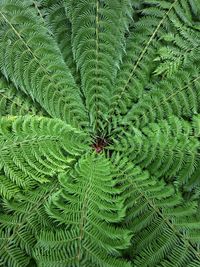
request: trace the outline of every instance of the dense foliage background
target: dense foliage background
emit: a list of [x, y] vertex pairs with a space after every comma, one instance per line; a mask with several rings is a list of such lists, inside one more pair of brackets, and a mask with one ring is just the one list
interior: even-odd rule
[[152, 267], [200, 267], [200, 78], [200, 0], [18, 0], [0, 0], [0, 212], [0, 266], [7, 267]]

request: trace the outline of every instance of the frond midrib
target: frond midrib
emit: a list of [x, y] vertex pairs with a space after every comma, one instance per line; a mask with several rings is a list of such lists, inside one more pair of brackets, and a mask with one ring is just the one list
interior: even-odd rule
[[194, 248], [194, 247], [188, 239], [177, 229], [176, 228], [170, 220], [170, 218], [164, 215], [161, 210], [157, 207], [155, 205], [152, 200], [148, 198], [148, 195], [143, 192], [138, 186], [136, 182], [135, 184], [128, 176], [127, 179], [131, 185], [132, 186], [135, 188], [137, 188], [138, 192], [140, 192], [140, 195], [144, 197], [146, 201], [158, 215], [162, 218], [163, 222], [167, 223], [167, 224], [174, 233], [176, 236], [180, 237], [187, 246], [188, 247], [193, 251], [194, 255], [196, 255], [197, 258], [200, 262], [200, 255]]
[[133, 66], [133, 68], [131, 72], [128, 77], [127, 82], [126, 82], [124, 87], [122, 88], [120, 93], [117, 95], [117, 99], [116, 102], [112, 108], [109, 115], [109, 119], [110, 117], [111, 119], [115, 112], [115, 110], [117, 107], [118, 101], [122, 98], [123, 94], [126, 90], [128, 84], [134, 74], [135, 71], [139, 65], [139, 64], [143, 58], [143, 57], [148, 49], [149, 46], [156, 36], [156, 35], [164, 21], [168, 16], [171, 11], [179, 0], [174, 0], [174, 1], [168, 11], [167, 10], [165, 14], [163, 17], [160, 21], [156, 28], [153, 32], [146, 44], [144, 48], [140, 54], [137, 61], [136, 62]]

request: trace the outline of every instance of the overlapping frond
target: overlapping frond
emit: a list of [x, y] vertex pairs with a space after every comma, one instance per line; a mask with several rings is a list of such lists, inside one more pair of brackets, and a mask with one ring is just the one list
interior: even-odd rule
[[46, 0], [43, 0], [35, 2], [35, 6], [38, 11], [38, 12], [43, 19], [45, 24], [46, 24], [50, 31], [53, 35], [58, 45], [63, 56], [64, 60], [69, 68], [74, 78], [78, 85], [80, 84], [80, 75], [76, 67], [76, 64], [73, 57], [71, 42], [71, 24], [69, 20], [66, 16], [65, 8], [64, 5], [64, 1], [60, 0], [52, 0], [54, 1]]
[[32, 101], [31, 97], [29, 97], [20, 91], [16, 89], [13, 85], [6, 82], [4, 78], [0, 76], [0, 115], [3, 116], [10, 115], [14, 116], [15, 115], [26, 115], [28, 114], [33, 115], [37, 115], [48, 116], [47, 111], [46, 113], [39, 104], [33, 101]]
[[1, 27], [0, 36], [0, 66], [3, 74], [11, 79], [15, 85], [38, 101], [41, 105], [51, 116], [62, 119], [74, 126], [79, 127], [87, 122], [87, 115], [81, 99], [80, 94], [69, 69], [64, 62], [59, 49], [55, 42], [48, 33], [36, 11], [31, 6], [32, 1], [24, 1], [4, 0], [0, 2], [0, 23]]
[[20, 191], [20, 187], [7, 177], [3, 171], [1, 169], [0, 178], [0, 197], [4, 197], [6, 199], [10, 199], [14, 197], [12, 196], [16, 196]]
[[8, 267], [17, 267], [36, 266], [32, 258], [32, 252], [33, 248], [36, 243], [36, 238], [41, 230], [54, 229], [55, 226], [52, 220], [50, 219], [45, 210], [45, 205], [48, 199], [52, 194], [58, 190], [59, 186], [55, 179], [51, 184], [43, 185], [36, 189], [31, 192], [31, 191], [25, 195], [18, 195], [17, 200], [13, 201], [4, 201], [2, 207], [0, 214], [0, 265]]
[[157, 177], [162, 177], [168, 180], [175, 180], [182, 185], [186, 183], [188, 190], [200, 183], [198, 175], [199, 169], [200, 153], [199, 130], [200, 120], [200, 116], [195, 116], [191, 123], [181, 120], [176, 117], [172, 117], [167, 120], [159, 121], [159, 123], [151, 123], [140, 130], [134, 127], [128, 132], [122, 130], [121, 138], [113, 139], [113, 145], [109, 147], [115, 152], [120, 151], [133, 162], [140, 165], [143, 168], [148, 169], [150, 173]]
[[[40, 117], [23, 116], [25, 117], [3, 117], [0, 121], [0, 166], [2, 173], [16, 185], [26, 190], [37, 182], [44, 183], [42, 182], [47, 182], [49, 177], [53, 177], [54, 175], [67, 169], [73, 161], [74, 157], [80, 154], [87, 144], [87, 138], [84, 134], [59, 120]], [[7, 188], [7, 186], [3, 184], [0, 191]], [[5, 179], [4, 175], [0, 182], [2, 183]], [[3, 195], [7, 195], [6, 191]]]
[[169, 267], [175, 266], [182, 267], [189, 266], [198, 267], [200, 263], [199, 247], [200, 237], [199, 217], [197, 213], [198, 204], [195, 202], [185, 202], [178, 192], [176, 192], [173, 186], [166, 185], [163, 181], [159, 181], [153, 176], [149, 175], [148, 171], [144, 171], [139, 167], [135, 165], [125, 157], [119, 154], [112, 160], [116, 166], [116, 174], [124, 192], [124, 199], [126, 199], [127, 211], [127, 215], [124, 222], [133, 232], [132, 248], [129, 249], [129, 254], [135, 267], [152, 267], [156, 266]]
[[116, 227], [115, 223], [120, 222], [125, 214], [125, 210], [123, 206], [123, 200], [120, 196], [120, 190], [114, 187], [116, 183], [111, 174], [112, 168], [108, 160], [103, 156], [97, 156], [93, 154], [82, 157], [73, 170], [65, 174], [61, 174], [59, 180], [62, 187], [61, 191], [53, 195], [47, 209], [48, 214], [56, 220], [60, 224], [65, 226], [65, 230], [46, 232], [42, 232], [38, 239], [35, 251], [35, 256], [38, 266], [50, 266], [54, 267], [59, 266], [106, 266], [130, 266], [130, 264], [124, 260], [120, 259], [120, 250], [127, 248], [130, 240], [130, 232]]
[[171, 115], [175, 115], [179, 117], [183, 117], [190, 118], [195, 114], [200, 113], [199, 106], [199, 100], [200, 76], [198, 67], [194, 64], [190, 66], [189, 72], [186, 67], [186, 69], [178, 71], [174, 76], [164, 80], [151, 86], [152, 90], [144, 95], [142, 99], [130, 109], [128, 113], [123, 119], [121, 123], [132, 124], [140, 128], [145, 126], [151, 122], [156, 122], [163, 119], [167, 118]]
[[157, 67], [154, 72], [156, 76], [165, 77], [167, 77], [178, 74], [176, 72], [180, 69], [184, 69], [184, 67], [190, 64], [194, 64], [195, 61], [197, 65], [200, 59], [198, 51], [200, 50], [200, 41], [198, 37], [197, 31], [192, 30], [189, 28], [176, 22], [174, 22], [176, 29], [175, 33], [168, 33], [164, 35], [161, 39], [163, 44], [161, 48], [159, 49], [157, 58], [153, 59], [156, 63]]
[[[133, 25], [134, 27], [127, 41], [126, 55], [124, 56], [116, 82], [114, 92], [111, 103], [109, 121], [114, 120], [116, 115], [118, 120], [127, 113], [132, 117], [132, 110], [140, 113], [140, 108], [136, 105], [132, 105], [140, 100], [145, 105], [147, 102], [146, 95], [150, 91], [152, 91], [154, 87], [158, 87], [157, 82], [160, 82], [160, 77], [157, 79], [153, 77], [156, 73], [160, 72], [160, 68], [165, 67], [157, 63], [157, 61], [159, 54], [164, 48], [162, 40], [170, 35], [174, 36], [175, 41], [171, 39], [171, 43], [176, 41], [179, 48], [179, 57], [183, 57], [187, 50], [189, 59], [195, 52], [198, 46], [197, 37], [193, 40], [195, 35], [199, 34], [197, 29], [192, 28], [193, 11], [188, 2], [190, 2], [197, 8], [198, 4], [193, 1], [183, 1], [175, 0], [173, 1], [144, 1], [145, 5], [141, 10], [141, 19]], [[192, 83], [194, 74], [192, 71], [191, 76], [189, 75], [192, 68], [190, 63], [191, 69], [186, 71]], [[173, 93], [180, 89], [173, 86]], [[154, 98], [154, 91], [149, 96], [149, 98]], [[181, 27], [186, 27], [187, 24], [188, 28], [185, 32]], [[169, 95], [171, 91], [165, 90], [165, 93]], [[170, 66], [168, 66], [166, 71], [170, 71]], [[112, 130], [114, 128], [115, 122], [113, 122]], [[188, 50], [193, 49], [193, 54]], [[174, 78], [179, 77], [178, 73]], [[145, 110], [145, 115], [149, 112]], [[191, 47], [191, 42], [194, 47]], [[178, 64], [177, 59], [175, 64]], [[187, 13], [185, 10], [187, 6]], [[132, 108], [131, 112], [128, 111]]]
[[127, 29], [130, 18], [131, 10], [131, 1], [127, 0], [123, 1], [119, 0], [111, 0], [105, 1], [93, 0], [85, 1], [87, 0], [75, 1], [66, 1], [67, 11], [70, 17], [72, 25], [72, 45], [74, 56], [81, 74], [81, 81], [86, 100], [86, 105], [90, 113], [90, 123], [96, 132], [101, 128], [102, 118], [107, 114], [114, 82], [121, 58], [125, 42], [124, 34]]

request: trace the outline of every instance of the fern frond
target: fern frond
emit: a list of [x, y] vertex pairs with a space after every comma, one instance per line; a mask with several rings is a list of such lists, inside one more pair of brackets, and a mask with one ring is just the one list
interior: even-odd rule
[[48, 115], [42, 108], [39, 104], [33, 101], [26, 95], [19, 91], [12, 85], [11, 86], [8, 82], [7, 83], [3, 77], [0, 77], [0, 114], [1, 116], [12, 115], [12, 116], [19, 115], [28, 115], [26, 114], [35, 115], [39, 115], [37, 116], [43, 115], [48, 116]]
[[66, 5], [68, 14], [71, 20], [72, 26], [72, 44], [74, 57], [80, 70], [83, 91], [86, 99], [86, 105], [90, 113], [90, 122], [95, 132], [99, 126], [102, 127], [101, 119], [106, 115], [110, 101], [111, 94], [113, 90], [113, 85], [119, 63], [121, 59], [122, 53], [124, 46], [124, 35], [127, 28], [130, 17], [131, 4], [129, 0], [124, 1], [116, 0], [109, 0], [104, 3], [104, 2], [97, 0], [88, 1], [84, 0], [78, 2], [72, 1], [67, 1]]
[[69, 20], [66, 16], [66, 14], [63, 1], [59, 0], [55, 1], [49, 1], [43, 0], [35, 4], [36, 7], [39, 11], [51, 33], [52, 33], [58, 45], [63, 56], [64, 60], [69, 68], [75, 80], [78, 85], [80, 84], [80, 74], [77, 70], [75, 61], [74, 61], [71, 44], [71, 24]]
[[30, 192], [26, 195], [18, 196], [18, 199], [14, 201], [4, 201], [3, 208], [3, 214], [1, 210], [0, 219], [0, 238], [1, 242], [0, 249], [0, 264], [3, 266], [10, 266], [15, 267], [30, 266], [29, 264], [32, 257], [32, 251], [34, 246], [36, 242], [36, 237], [42, 229], [53, 229], [54, 227], [52, 220], [46, 214], [44, 206], [51, 194], [57, 190], [58, 186], [57, 182], [53, 181], [51, 185], [46, 185], [36, 189], [32, 192]]
[[78, 89], [70, 72], [63, 60], [59, 50], [53, 39], [51, 38], [39, 17], [36, 16], [35, 12], [32, 12], [31, 1], [25, 1], [3, 0], [0, 4], [0, 23], [1, 27], [0, 36], [0, 65], [2, 72], [12, 80], [16, 86], [38, 101], [41, 105], [51, 116], [62, 119], [74, 126], [79, 127], [87, 121], [87, 115], [82, 102]]
[[171, 14], [176, 4], [177, 0], [176, 0], [171, 3], [167, 3], [167, 7], [162, 7], [162, 5], [157, 9], [160, 13], [160, 17], [154, 16], [146, 16], [142, 18], [134, 25], [134, 29], [132, 33], [129, 37], [127, 41], [127, 47], [126, 54], [123, 59], [123, 65], [121, 66], [119, 75], [116, 81], [114, 94], [112, 100], [112, 104], [110, 110], [110, 118], [116, 113], [126, 113], [128, 108], [134, 100], [135, 101], [142, 96], [143, 90], [148, 82], [149, 76], [155, 66], [152, 63], [158, 48], [159, 42], [154, 42], [163, 30], [163, 24], [168, 22], [168, 18]]
[[198, 129], [199, 121], [199, 116], [196, 116], [193, 123], [189, 124], [187, 121], [181, 120], [176, 117], [172, 117], [158, 123], [151, 123], [147, 126], [139, 130], [133, 127], [129, 132], [125, 131], [121, 138], [113, 139], [113, 144], [109, 148], [115, 152], [120, 150], [123, 154], [136, 164], [139, 164], [143, 168], [147, 168], [150, 173], [157, 177], [162, 177], [168, 180], [172, 180], [176, 179], [180, 185], [185, 184], [191, 188], [196, 186], [200, 182], [198, 178], [194, 179], [196, 173], [199, 169], [199, 163], [200, 157], [199, 150], [200, 146]]
[[120, 191], [115, 186], [115, 182], [112, 177], [112, 167], [107, 159], [103, 156], [97, 156], [93, 155], [87, 155], [81, 158], [73, 171], [65, 174], [61, 174], [59, 180], [63, 189], [53, 196], [47, 208], [47, 213], [60, 224], [64, 225], [66, 229], [56, 232], [44, 232], [39, 236], [34, 255], [37, 262], [38, 266], [104, 266], [131, 266], [128, 262], [119, 258], [120, 254], [120, 250], [124, 249], [128, 246], [131, 234], [127, 231], [116, 227], [115, 223], [121, 221], [125, 213], [123, 205], [123, 201], [119, 195]]
[[[129, 109], [133, 108], [133, 103], [137, 103], [140, 99], [144, 100], [143, 97], [150, 90], [152, 90], [151, 83], [152, 85], [152, 74], [161, 66], [157, 66], [155, 61], [158, 51], [163, 48], [162, 38], [167, 34], [176, 34], [176, 39], [182, 39], [181, 33], [177, 29], [178, 25], [183, 25], [186, 20], [191, 27], [191, 22], [192, 12], [189, 8], [190, 20], [184, 12], [182, 7], [178, 0], [173, 1], [145, 1], [145, 7], [141, 11], [143, 15], [139, 21], [134, 24], [134, 28], [132, 33], [127, 40], [127, 52], [123, 59], [119, 74], [116, 81], [114, 93], [112, 98], [108, 121], [116, 119], [112, 117], [117, 116], [117, 120], [129, 112]], [[185, 45], [187, 50], [190, 46], [190, 42], [186, 38]], [[112, 130], [114, 127], [114, 121], [113, 123]], [[178, 15], [182, 14], [182, 16]]]
[[53, 176], [57, 173], [63, 171], [70, 166], [74, 156], [79, 155], [86, 145], [87, 139], [85, 135], [79, 131], [74, 129], [70, 126], [59, 120], [40, 117], [23, 116], [25, 117], [5, 117], [0, 120], [0, 138], [1, 148], [0, 159], [1, 157], [0, 165], [7, 177], [8, 177], [19, 186], [27, 189], [30, 185], [34, 184], [34, 181], [47, 182], [49, 177]]
[[13, 198], [13, 195], [16, 196], [16, 194], [20, 192], [20, 188], [8, 178], [4, 175], [1, 174], [0, 177], [0, 196], [4, 197], [5, 199], [9, 199]]
[[158, 52], [158, 57], [154, 59], [158, 65], [159, 62], [158, 67], [154, 70], [155, 75], [162, 75], [162, 77], [168, 77], [174, 75], [179, 69], [183, 69], [186, 66], [196, 61], [198, 65], [199, 60], [200, 60], [198, 52], [200, 48], [200, 43], [198, 37], [198, 32], [186, 27], [186, 26], [179, 23], [180, 22], [175, 21], [174, 24], [176, 34], [168, 33], [161, 37], [162, 41], [166, 44], [160, 48]]
[[143, 171], [140, 167], [136, 166], [126, 158], [119, 154], [112, 160], [117, 169], [116, 174], [124, 192], [124, 196], [128, 210], [125, 222], [125, 224], [134, 232], [132, 246], [129, 250], [134, 266], [143, 267], [163, 266], [168, 267], [177, 266], [181, 267], [190, 266], [199, 266], [200, 262], [199, 250], [200, 234], [199, 218], [197, 215], [197, 202], [192, 202], [184, 203], [182, 197], [176, 193], [172, 186], [167, 186], [163, 181], [159, 181], [154, 177], [149, 175], [148, 171]]
[[175, 75], [156, 84], [151, 86], [152, 90], [144, 95], [142, 99], [131, 109], [123, 119], [121, 123], [123, 124], [125, 123], [129, 124], [134, 123], [135, 126], [140, 128], [145, 126], [151, 122], [156, 122], [160, 120], [164, 119], [172, 115], [177, 115], [175, 116], [182, 117], [191, 118], [195, 114], [199, 113], [199, 105], [200, 101], [199, 96], [199, 90], [200, 78], [199, 71], [198, 67], [194, 65], [190, 65], [189, 72], [187, 69], [178, 71]]

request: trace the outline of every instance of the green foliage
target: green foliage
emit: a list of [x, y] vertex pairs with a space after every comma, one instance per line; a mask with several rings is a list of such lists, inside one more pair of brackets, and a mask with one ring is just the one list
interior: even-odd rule
[[[62, 121], [40, 117], [22, 116], [24, 117], [3, 117], [0, 121], [0, 141], [1, 145], [0, 152], [1, 162], [0, 167], [2, 172], [15, 184], [20, 187], [27, 189], [37, 181], [41, 183], [47, 182], [49, 177], [51, 177], [56, 174], [65, 170], [73, 160], [72, 156], [78, 155], [84, 147], [83, 141], [85, 135], [62, 122]], [[7, 188], [2, 179], [2, 195], [6, 195], [3, 188]]]
[[52, 193], [58, 190], [59, 186], [55, 179], [52, 183], [45, 186], [42, 185], [38, 188], [34, 190], [29, 192], [25, 195], [21, 194], [18, 195], [17, 200], [9, 200], [11, 201], [4, 200], [3, 205], [3, 213], [0, 218], [0, 262], [1, 266], [14, 266], [19, 267], [24, 266], [28, 266], [32, 255], [33, 248], [37, 241], [37, 235], [41, 230], [45, 231], [48, 229], [54, 229], [56, 226], [47, 214], [44, 207]]
[[45, 26], [42, 19], [36, 15], [35, 9], [31, 8], [31, 1], [25, 1], [3, 0], [0, 4], [0, 23], [1, 27], [0, 40], [1, 45], [0, 52], [0, 64], [3, 74], [12, 80], [16, 87], [20, 87], [23, 91], [29, 94], [34, 99], [39, 102], [44, 109], [52, 116], [62, 119], [74, 126], [78, 126], [81, 122], [83, 123], [87, 121], [87, 116], [78, 89], [70, 72], [64, 61], [60, 51], [57, 46], [55, 41], [51, 36]]
[[200, 183], [200, 181], [196, 174], [199, 169], [199, 162], [200, 158], [199, 151], [200, 146], [198, 129], [200, 122], [200, 117], [196, 115], [191, 123], [174, 117], [169, 118], [168, 121], [164, 120], [160, 120], [159, 123], [151, 123], [140, 130], [133, 127], [128, 132], [121, 130], [121, 137], [117, 139], [113, 139], [113, 144], [109, 149], [116, 153], [118, 151], [123, 152], [123, 155], [128, 157], [130, 161], [139, 164], [143, 169], [147, 169], [150, 173], [158, 177], [162, 177], [168, 180], [171, 178], [180, 184], [185, 184], [185, 188], [190, 189]]
[[149, 175], [148, 171], [144, 171], [139, 167], [132, 164], [125, 158], [119, 163], [119, 153], [114, 159], [115, 164], [118, 169], [118, 177], [121, 182], [121, 186], [123, 190], [124, 199], [126, 199], [127, 213], [124, 223], [133, 233], [132, 247], [128, 248], [133, 261], [133, 266], [163, 266], [167, 267], [178, 266], [199, 266], [200, 258], [199, 254], [200, 228], [198, 221], [200, 217], [196, 215], [197, 202], [189, 202], [185, 203], [179, 193], [176, 193], [174, 188], [165, 184], [163, 181], [159, 181], [154, 177]]
[[111, 97], [113, 90], [114, 79], [116, 78], [117, 70], [118, 69], [125, 43], [124, 36], [128, 26], [128, 22], [131, 16], [131, 0], [109, 0], [104, 3], [103, 1], [90, 0], [86, 1], [75, 1], [66, 1], [66, 8], [72, 24], [72, 45], [74, 57], [81, 74], [81, 83], [85, 97], [86, 105], [90, 113], [90, 123], [93, 127], [95, 132], [99, 127], [101, 130], [101, 119], [107, 111], [109, 106]]
[[[80, 78], [79, 74], [78, 74], [75, 62], [73, 58], [71, 43], [71, 24], [68, 18], [66, 17], [64, 4], [61, 0], [55, 1], [49, 1], [44, 0], [40, 1], [35, 1], [34, 4], [38, 14], [40, 15], [46, 24], [51, 34], [53, 34], [62, 54], [63, 58], [70, 70], [76, 82], [79, 82]], [[65, 36], [65, 38], [62, 37]]]
[[39, 266], [122, 266], [129, 266], [131, 265], [114, 257], [120, 256], [119, 250], [126, 248], [129, 245], [130, 235], [129, 231], [118, 228], [113, 224], [121, 221], [125, 214], [125, 210], [123, 206], [123, 199], [120, 195], [120, 190], [114, 188], [116, 183], [111, 174], [111, 167], [109, 161], [103, 156], [98, 156], [87, 155], [81, 158], [72, 171], [60, 175], [59, 179], [62, 189], [52, 196], [47, 207], [47, 213], [59, 223], [66, 225], [66, 230], [57, 230], [53, 232], [42, 232], [38, 239], [34, 255]]
[[196, 0], [79, 0], [0, 0], [0, 266], [5, 267], [178, 267], [200, 267], [200, 260], [200, 77], [200, 2]]
[[15, 116], [16, 115], [25, 115], [30, 114], [35, 115], [48, 116], [48, 113], [37, 103], [33, 101], [32, 100], [29, 96], [18, 90], [15, 87], [8, 83], [1, 76], [0, 81], [0, 115], [2, 116], [11, 115]]

